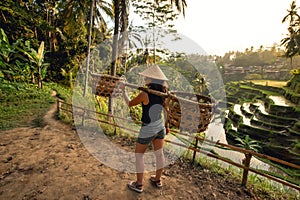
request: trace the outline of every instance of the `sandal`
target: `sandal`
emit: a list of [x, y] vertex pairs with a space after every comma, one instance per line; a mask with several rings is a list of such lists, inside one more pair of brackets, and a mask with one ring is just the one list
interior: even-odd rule
[[133, 181], [132, 181], [127, 184], [128, 188], [135, 191], [140, 193], [143, 192], [143, 187], [142, 189], [143, 185], [144, 184], [138, 184], [137, 182]]
[[155, 175], [151, 175], [150, 180], [151, 183], [158, 188], [161, 188], [163, 186], [160, 179], [159, 180], [155, 180]]

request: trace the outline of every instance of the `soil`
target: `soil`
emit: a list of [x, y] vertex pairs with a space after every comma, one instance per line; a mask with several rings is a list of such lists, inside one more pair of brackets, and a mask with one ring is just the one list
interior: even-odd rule
[[[149, 181], [150, 173], [145, 173], [144, 189], [144, 193], [137, 193], [128, 189], [126, 184], [130, 181], [135, 179], [135, 174], [124, 173], [110, 168], [101, 163], [90, 154], [84, 147], [75, 130], [70, 126], [55, 119], [56, 106], [54, 104], [44, 117], [44, 127], [27, 127], [17, 128], [1, 132], [0, 149], [0, 199], [7, 200], [29, 199], [90, 200], [106, 200], [110, 199], [135, 200], [139, 200], [158, 199], [162, 200], [195, 199], [219, 200], [228, 199], [232, 200], [261, 199], [274, 199], [262, 192], [254, 192], [253, 188], [249, 187], [242, 187], [239, 180], [234, 181], [229, 174], [221, 175], [214, 173], [200, 167], [193, 166], [188, 162], [182, 159], [178, 159], [175, 163], [166, 167], [163, 176], [163, 188], [155, 188]], [[124, 139], [117, 141], [125, 143], [124, 146], [129, 145]]]

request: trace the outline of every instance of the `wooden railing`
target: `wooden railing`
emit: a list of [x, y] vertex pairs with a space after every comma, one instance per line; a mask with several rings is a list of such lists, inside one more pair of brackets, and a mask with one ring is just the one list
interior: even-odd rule
[[[276, 177], [259, 170], [250, 167], [250, 161], [253, 156], [275, 162], [289, 167], [295, 169], [300, 169], [300, 166], [286, 161], [281, 160], [277, 158], [255, 152], [238, 147], [222, 143], [218, 141], [217, 142], [208, 140], [199, 136], [195, 136], [188, 134], [181, 133], [175, 130], [171, 130], [171, 133], [177, 134], [195, 139], [195, 145], [187, 145], [180, 143], [172, 141], [166, 139], [165, 141], [172, 144], [192, 150], [194, 152], [193, 157], [193, 163], [197, 152], [198, 153], [201, 153], [213, 158], [217, 159], [229, 164], [237, 167], [243, 169], [242, 185], [246, 185], [247, 181], [248, 173], [249, 171], [257, 174], [277, 182], [300, 191], [300, 186], [286, 181], [282, 179]], [[57, 100], [57, 108], [58, 112], [64, 111], [72, 114], [80, 115], [82, 118], [82, 125], [84, 125], [85, 119], [95, 120], [102, 123], [113, 125], [113, 126], [134, 132], [138, 132], [137, 131], [124, 126], [121, 126], [115, 123], [108, 120], [104, 120], [88, 117], [87, 113], [93, 113], [104, 116], [111, 117], [116, 118], [114, 119], [128, 120], [128, 119], [120, 117], [115, 116], [111, 116], [107, 114], [94, 111], [70, 104], [64, 102], [60, 100]], [[242, 153], [246, 155], [244, 160], [242, 164], [234, 162], [229, 159], [213, 153], [199, 149], [198, 142], [203, 143], [210, 144], [216, 147], [226, 148], [229, 150], [236, 151]], [[73, 111], [73, 107], [81, 111], [74, 113]]]

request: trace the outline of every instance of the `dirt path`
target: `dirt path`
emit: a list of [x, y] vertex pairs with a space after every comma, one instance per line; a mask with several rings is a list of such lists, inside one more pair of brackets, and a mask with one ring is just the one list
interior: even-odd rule
[[[141, 199], [145, 200], [152, 199], [168, 200], [187, 199], [205, 199], [209, 200], [218, 199], [218, 200], [227, 199], [233, 200], [238, 199], [260, 199], [252, 190], [241, 187], [239, 181], [235, 182], [229, 180], [227, 175], [220, 176], [198, 168], [193, 168], [187, 163], [179, 159], [175, 164], [166, 168], [163, 176], [164, 186], [162, 189], [154, 188], [148, 181], [150, 174], [146, 174], [144, 188], [144, 192], [139, 194], [129, 190], [126, 185], [130, 180], [134, 180], [135, 175], [116, 171], [104, 165], [97, 160], [85, 149], [78, 136], [75, 130], [57, 120], [53, 117], [57, 107], [53, 104], [44, 118], [46, 126], [42, 127], [30, 127], [18, 128], [1, 132], [0, 149], [0, 200], [38, 199], [59, 199], [78, 200], [85, 199], [94, 200], [98, 199], [105, 200], [113, 199], [132, 200]], [[264, 197], [263, 199], [273, 199]]]

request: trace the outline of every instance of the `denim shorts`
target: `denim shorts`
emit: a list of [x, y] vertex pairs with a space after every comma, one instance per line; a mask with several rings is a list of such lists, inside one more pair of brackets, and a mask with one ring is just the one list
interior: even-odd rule
[[142, 132], [141, 134], [141, 131], [137, 139], [137, 142], [141, 144], [150, 144], [152, 140], [157, 139], [164, 139], [166, 134], [166, 131], [164, 127], [162, 130], [155, 134], [153, 134], [149, 137], [141, 136]]

